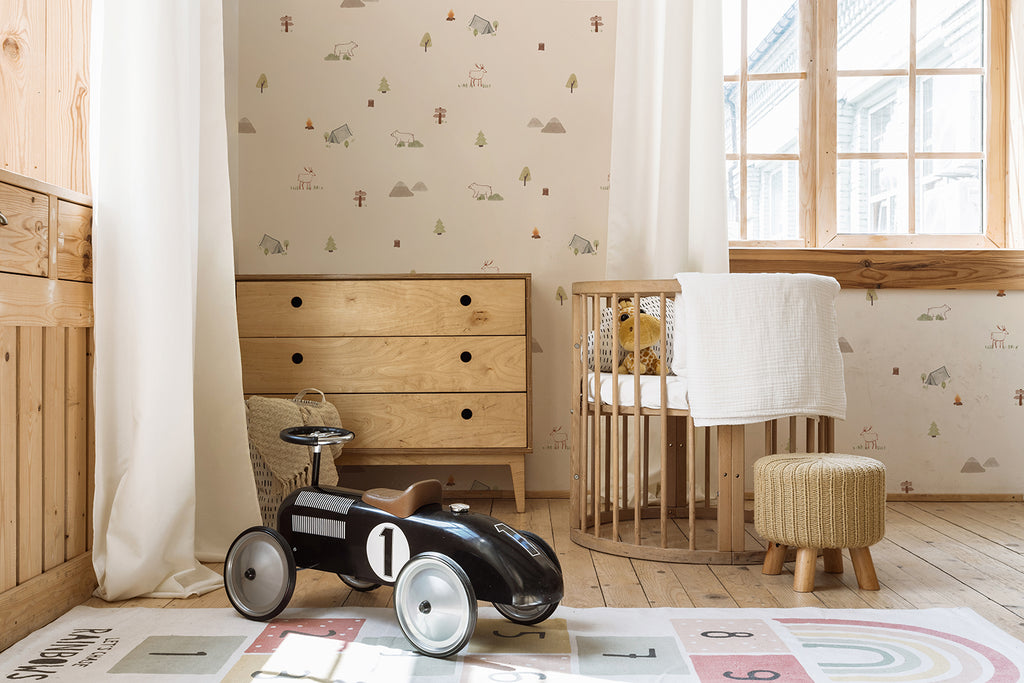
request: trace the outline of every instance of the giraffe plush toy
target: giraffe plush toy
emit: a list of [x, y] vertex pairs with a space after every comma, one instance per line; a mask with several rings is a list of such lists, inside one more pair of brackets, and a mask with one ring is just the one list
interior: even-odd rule
[[632, 300], [619, 301], [619, 323], [618, 334], [620, 346], [628, 352], [619, 367], [619, 373], [633, 374], [635, 369], [639, 374], [660, 375], [660, 359], [652, 347], [660, 341], [660, 323], [657, 318], [642, 312], [636, 316]]

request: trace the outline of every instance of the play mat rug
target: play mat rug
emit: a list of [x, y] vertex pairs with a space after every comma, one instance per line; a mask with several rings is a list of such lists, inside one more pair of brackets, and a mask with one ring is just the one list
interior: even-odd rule
[[208, 681], [249, 682], [257, 680], [402, 683], [578, 681], [871, 681], [1019, 681], [1024, 673], [1024, 645], [966, 608], [914, 610], [737, 609], [558, 609], [550, 620], [532, 627], [508, 623], [490, 606], [482, 607], [472, 641], [460, 655], [443, 661], [415, 654], [400, 631], [393, 610], [381, 608], [290, 609], [269, 623], [250, 622], [228, 609], [77, 608], [0, 654], [0, 680], [57, 681]]

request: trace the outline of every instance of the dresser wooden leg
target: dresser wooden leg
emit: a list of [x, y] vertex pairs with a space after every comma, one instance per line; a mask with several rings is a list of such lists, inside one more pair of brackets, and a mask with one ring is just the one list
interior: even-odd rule
[[516, 511], [521, 514], [525, 512], [525, 455], [520, 455], [512, 460], [509, 464], [511, 472], [511, 476], [515, 499]]
[[870, 553], [869, 548], [850, 548], [851, 559], [853, 564], [859, 587], [864, 590], [879, 590], [880, 587], [877, 578]]
[[781, 573], [784, 565], [787, 548], [786, 544], [770, 543], [766, 553], [762, 569], [762, 573], [766, 575], [777, 575]]
[[795, 592], [812, 592], [814, 589], [814, 578], [817, 554], [817, 549], [811, 548], [798, 548], [797, 553], [794, 571], [794, 583], [793, 587]]
[[838, 574], [843, 573], [843, 561], [841, 549], [833, 548], [827, 548], [823, 550], [824, 568], [825, 572]]

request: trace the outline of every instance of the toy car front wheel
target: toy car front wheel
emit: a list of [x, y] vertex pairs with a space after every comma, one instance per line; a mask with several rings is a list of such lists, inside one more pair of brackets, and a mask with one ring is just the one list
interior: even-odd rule
[[337, 575], [345, 585], [354, 590], [360, 592], [366, 592], [374, 590], [380, 587], [380, 584], [369, 581], [362, 580], [350, 575], [339, 573]]
[[[501, 615], [510, 621], [524, 625], [530, 625], [542, 622], [552, 615], [558, 607], [558, 602], [530, 607], [518, 608], [509, 604], [491, 603]], [[539, 549], [560, 569], [560, 563], [553, 549], [540, 536], [528, 531], [520, 530], [518, 533], [526, 538]]]
[[446, 657], [459, 651], [467, 644], [475, 629], [477, 618], [477, 604], [473, 588], [464, 570], [447, 556], [429, 551], [416, 556], [403, 567], [396, 581], [394, 597], [396, 615], [403, 632], [415, 648], [424, 654], [435, 657]]
[[224, 572], [225, 589], [232, 606], [246, 618], [265, 622], [279, 614], [287, 605], [294, 591], [296, 580], [296, 570], [292, 551], [281, 534], [275, 530], [267, 527], [257, 526], [242, 532], [232, 544], [226, 556]]

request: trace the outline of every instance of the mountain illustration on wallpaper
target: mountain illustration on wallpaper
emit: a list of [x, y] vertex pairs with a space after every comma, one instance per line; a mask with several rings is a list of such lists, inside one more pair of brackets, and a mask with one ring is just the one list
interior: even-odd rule
[[960, 471], [962, 473], [982, 473], [986, 471], [984, 467], [980, 464], [976, 458], [970, 457], [965, 462]]
[[255, 134], [256, 130], [254, 126], [251, 122], [247, 117], [243, 117], [239, 120], [238, 127], [238, 133], [243, 134]]
[[541, 130], [542, 133], [567, 133], [565, 128], [558, 118], [552, 117], [548, 122]]
[[527, 128], [542, 128], [544, 124], [536, 117], [532, 117], [527, 124]]
[[398, 198], [405, 197], [413, 197], [414, 195], [405, 182], [399, 180], [393, 187], [389, 194], [389, 197], [394, 197]]
[[365, 7], [365, 3], [361, 0], [343, 0], [340, 6], [342, 8], [360, 8]]

